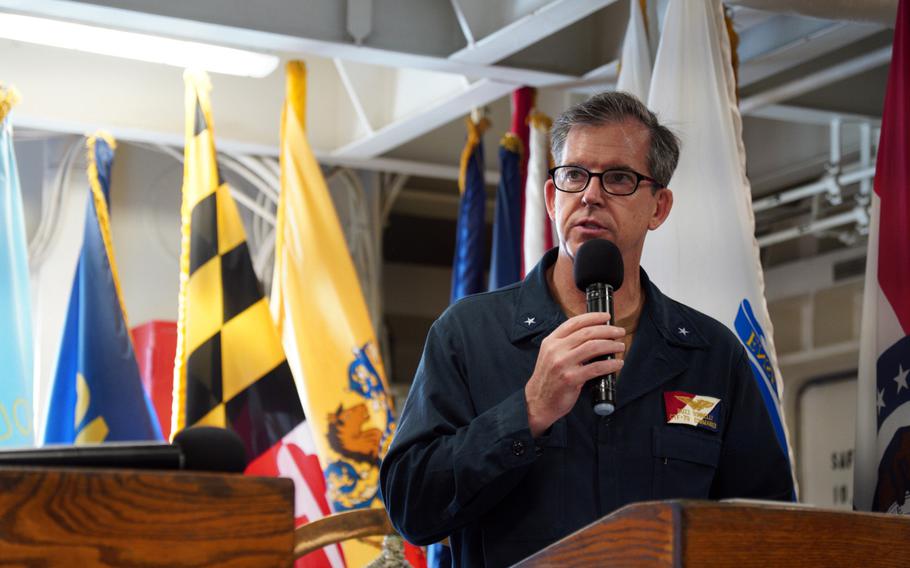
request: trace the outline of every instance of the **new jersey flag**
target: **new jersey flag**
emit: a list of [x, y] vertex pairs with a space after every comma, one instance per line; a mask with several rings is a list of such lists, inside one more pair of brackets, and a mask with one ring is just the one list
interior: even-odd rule
[[910, 515], [910, 470], [907, 466], [910, 455], [910, 321], [910, 99], [910, 1], [901, 0], [898, 9], [876, 167], [866, 271], [859, 369], [854, 504], [857, 509]]
[[111, 238], [109, 210], [111, 173], [115, 143], [107, 134], [100, 133], [87, 139], [89, 192], [86, 209], [83, 243], [72, 288], [48, 411], [45, 443], [94, 443], [107, 441], [162, 440], [160, 428], [149, 398], [143, 387], [124, 308]]
[[0, 369], [4, 370], [0, 383], [0, 446], [33, 446], [32, 399], [33, 356], [29, 277], [26, 235], [17, 166], [13, 144], [12, 126], [7, 116], [19, 97], [14, 90], [0, 85], [0, 338]]
[[655, 283], [670, 296], [709, 315], [727, 325], [740, 339], [748, 353], [755, 379], [762, 394], [782, 451], [790, 454], [780, 403], [782, 386], [776, 362], [770, 318], [767, 311], [759, 249], [755, 240], [750, 185], [745, 173], [745, 157], [729, 42], [720, 0], [671, 0], [668, 6], [650, 88], [648, 106], [676, 131], [682, 142], [679, 165], [669, 185], [674, 194], [673, 210], [664, 225], [647, 237], [641, 262]]
[[[308, 143], [305, 128], [306, 79], [304, 63], [293, 61], [287, 65], [287, 97], [283, 113], [280, 156], [281, 177], [272, 296], [272, 308], [294, 376], [300, 388], [313, 436], [324, 470], [330, 507], [337, 512], [383, 505], [378, 493], [379, 463], [389, 446], [396, 426], [379, 349], [349, 249], [322, 173]], [[355, 540], [343, 543], [345, 558], [350, 566], [361, 566], [377, 556], [378, 549]]]

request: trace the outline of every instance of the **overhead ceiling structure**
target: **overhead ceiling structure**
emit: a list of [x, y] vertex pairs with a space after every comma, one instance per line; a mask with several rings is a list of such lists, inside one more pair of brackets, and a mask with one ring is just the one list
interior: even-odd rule
[[[553, 115], [591, 92], [613, 88], [630, 0], [273, 0], [195, 0], [189, 3], [140, 0], [0, 0], [0, 12], [44, 17], [213, 44], [306, 61], [308, 69], [308, 133], [320, 162], [413, 176], [400, 195], [408, 214], [440, 215], [421, 204], [446, 200], [445, 216], [452, 217], [457, 196], [452, 186], [464, 137], [463, 119], [472, 109], [486, 108], [497, 132], [504, 132], [509, 124], [509, 93], [523, 85], [538, 87], [538, 107]], [[739, 40], [739, 81], [749, 173], [756, 201], [759, 238], [765, 238], [767, 261], [782, 261], [828, 248], [854, 245], [863, 232], [863, 208], [886, 81], [896, 0], [824, 1], [736, 0], [729, 8]], [[0, 81], [15, 84], [24, 96], [13, 118], [19, 127], [79, 133], [104, 127], [121, 140], [180, 146], [183, 138], [183, 72], [175, 67], [0, 39]], [[212, 74], [213, 104], [219, 149], [234, 154], [277, 155], [279, 117], [284, 94], [284, 76], [281, 66], [263, 79]], [[648, 1], [652, 43], [656, 43], [665, 0]], [[487, 164], [495, 164], [495, 143], [487, 143]]]

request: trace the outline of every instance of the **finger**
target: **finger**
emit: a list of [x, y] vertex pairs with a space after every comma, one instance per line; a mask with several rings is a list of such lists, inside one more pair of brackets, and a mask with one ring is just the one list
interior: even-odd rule
[[608, 339], [601, 339], [597, 340], [590, 340], [576, 347], [569, 352], [569, 360], [574, 363], [579, 364], [585, 364], [598, 357], [611, 354], [623, 353], [625, 349], [625, 345], [621, 341], [617, 341]]
[[565, 338], [568, 342], [568, 345], [574, 346], [582, 344], [588, 341], [604, 339], [621, 340], [626, 334], [625, 328], [604, 324], [602, 325], [593, 325], [579, 329], [574, 332]]
[[624, 360], [614, 359], [615, 360], [594, 361], [589, 364], [578, 367], [577, 370], [567, 375], [567, 382], [575, 386], [582, 385], [588, 381], [595, 378], [618, 372], [623, 368]]
[[609, 322], [611, 316], [606, 312], [593, 312], [589, 313], [581, 314], [569, 318], [554, 330], [551, 335], [557, 337], [565, 337], [580, 329], [591, 326], [598, 325], [603, 325]]

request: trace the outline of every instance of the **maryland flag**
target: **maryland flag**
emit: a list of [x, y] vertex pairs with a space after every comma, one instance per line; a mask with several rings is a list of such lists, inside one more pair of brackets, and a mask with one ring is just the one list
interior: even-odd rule
[[237, 208], [217, 168], [209, 98], [210, 85], [205, 73], [187, 71], [186, 76], [186, 135], [183, 190], [181, 268], [174, 389], [173, 434], [190, 425], [208, 425], [230, 428], [242, 438], [251, 461], [267, 451], [305, 419], [294, 382], [264, 297], [253, 269], [245, 234]]
[[[272, 297], [272, 308], [294, 375], [298, 382], [327, 482], [329, 502], [334, 511], [383, 506], [378, 494], [379, 464], [396, 429], [383, 368], [368, 311], [334, 206], [319, 166], [307, 142], [305, 128], [305, 68], [302, 62], [290, 62], [287, 67], [287, 96], [282, 118], [280, 159], [281, 177]], [[342, 546], [349, 566], [362, 566], [378, 554], [378, 547], [351, 540]]]

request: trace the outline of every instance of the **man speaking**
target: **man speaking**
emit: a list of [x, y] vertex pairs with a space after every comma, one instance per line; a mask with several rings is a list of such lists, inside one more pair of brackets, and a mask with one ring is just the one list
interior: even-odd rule
[[[789, 461], [777, 441], [742, 345], [724, 325], [663, 295], [639, 266], [646, 233], [659, 227], [670, 213], [674, 198], [668, 186], [679, 157], [679, 141], [640, 101], [626, 93], [602, 93], [566, 111], [553, 123], [552, 150], [556, 164], [545, 186], [546, 207], [559, 235], [559, 247], [548, 252], [522, 282], [492, 292], [470, 296], [451, 306], [432, 326], [394, 441], [381, 466], [381, 492], [394, 527], [413, 544], [429, 544], [448, 537], [458, 566], [507, 566], [630, 502], [672, 498], [720, 499], [735, 497], [788, 500], [794, 496]], [[625, 274], [613, 297], [614, 312], [588, 312], [585, 293], [575, 285], [575, 259], [581, 245], [595, 239], [606, 239], [617, 246]], [[612, 374], [618, 379], [610, 411], [596, 413], [587, 383]]]

